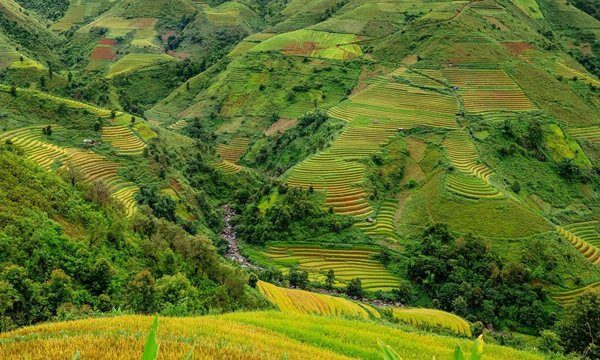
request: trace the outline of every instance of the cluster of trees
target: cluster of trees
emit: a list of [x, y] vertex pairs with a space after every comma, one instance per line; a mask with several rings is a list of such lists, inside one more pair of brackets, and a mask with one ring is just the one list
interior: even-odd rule
[[22, 159], [10, 145], [4, 145], [0, 151], [0, 197], [4, 198], [0, 211], [0, 322], [0, 330], [55, 319], [63, 319], [120, 309], [144, 313], [160, 312], [173, 315], [197, 314], [212, 310], [231, 310], [258, 306], [257, 300], [246, 291], [247, 277], [243, 272], [222, 262], [210, 240], [203, 235], [191, 235], [179, 226], [164, 219], [159, 219], [142, 209], [130, 220], [125, 217], [122, 209], [112, 203], [96, 204], [85, 199], [86, 185], [81, 183], [74, 187], [60, 180], [57, 176], [47, 172]]
[[[280, 175], [294, 165], [308, 156], [317, 152], [328, 146], [331, 141], [338, 135], [343, 127], [343, 123], [338, 121], [330, 120], [326, 113], [318, 108], [303, 115], [298, 118], [298, 123], [295, 127], [284, 132], [271, 137], [266, 137], [261, 144], [260, 148], [251, 156], [244, 157], [244, 161], [250, 165], [265, 170], [268, 174]], [[275, 114], [272, 120], [276, 121], [279, 117]]]
[[17, 2], [25, 8], [30, 9], [34, 11], [40, 15], [51, 20], [55, 21], [63, 17], [68, 9], [70, 3], [69, 0], [18, 0]]
[[536, 332], [546, 327], [555, 320], [557, 314], [551, 314], [544, 306], [546, 295], [541, 285], [532, 285], [532, 278], [530, 269], [518, 263], [506, 263], [495, 254], [483, 240], [470, 235], [455, 238], [444, 224], [438, 224], [430, 227], [423, 233], [418, 244], [408, 250], [409, 261], [407, 271], [409, 277], [432, 300], [432, 305], [462, 316], [471, 321], [480, 321], [489, 326], [514, 329], [526, 327]]
[[263, 214], [258, 207], [258, 199], [245, 206], [238, 220], [237, 228], [239, 237], [250, 244], [263, 245], [270, 241], [282, 241], [290, 239], [299, 240], [313, 240], [326, 233], [334, 233], [339, 234], [350, 227], [355, 221], [351, 218], [337, 215], [330, 211], [322, 210], [322, 199], [313, 192], [295, 188], [288, 188], [284, 186], [277, 187], [278, 195], [276, 201]]

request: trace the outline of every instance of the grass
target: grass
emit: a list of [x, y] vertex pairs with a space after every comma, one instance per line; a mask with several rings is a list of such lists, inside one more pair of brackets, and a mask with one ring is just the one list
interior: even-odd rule
[[111, 65], [106, 76], [110, 78], [112, 77], [131, 72], [144, 68], [156, 65], [163, 62], [174, 61], [174, 58], [165, 54], [143, 54], [131, 53], [122, 57], [115, 63]]
[[260, 43], [249, 50], [251, 52], [278, 51], [282, 52], [287, 55], [297, 55], [331, 59], [351, 59], [362, 55], [361, 47], [356, 43], [361, 39], [353, 34], [342, 34], [311, 30], [298, 30], [291, 32], [285, 33], [274, 36]]
[[377, 310], [368, 305], [362, 304], [343, 298], [301, 290], [283, 288], [259, 280], [257, 287], [261, 293], [272, 303], [278, 307], [281, 311], [286, 312], [302, 314], [310, 314], [332, 316], [338, 316], [353, 317], [367, 319], [374, 317], [378, 318], [380, 315]]
[[471, 330], [470, 325], [467, 321], [460, 317], [451, 313], [435, 309], [417, 308], [392, 308], [392, 315], [395, 319], [418, 326], [425, 326], [440, 327], [462, 335], [471, 336]]
[[[469, 351], [472, 347], [471, 340], [414, 331], [400, 326], [388, 326], [365, 321], [269, 311], [271, 312], [242, 312], [224, 315], [214, 315], [202, 317], [176, 318], [161, 317], [157, 338], [160, 348], [160, 359], [182, 359], [196, 343], [203, 345], [194, 347], [193, 358], [270, 359], [294, 358], [299, 359], [341, 359], [358, 358], [370, 360], [381, 359], [378, 341], [382, 341], [393, 348], [405, 360], [429, 359], [433, 356], [442, 359], [451, 358], [456, 344]], [[0, 358], [26, 357], [33, 358], [71, 358], [76, 351], [80, 352], [81, 358], [110, 359], [118, 358], [128, 360], [138, 359], [143, 348], [147, 332], [153, 321], [152, 316], [122, 316], [111, 318], [103, 318], [44, 324], [0, 334]], [[525, 360], [543, 359], [542, 355], [526, 352], [487, 343], [485, 350], [485, 359], [502, 359]]]
[[526, 14], [533, 19], [543, 19], [544, 17], [542, 13], [536, 0], [513, 0], [514, 3]]
[[275, 245], [269, 247], [263, 255], [275, 263], [281, 266], [297, 265], [302, 270], [308, 271], [314, 279], [322, 281], [326, 272], [330, 269], [334, 270], [337, 282], [336, 286], [343, 286], [347, 282], [355, 278], [361, 278], [363, 289], [372, 291], [379, 290], [390, 290], [400, 285], [400, 279], [390, 273], [379, 261], [372, 258], [379, 254], [379, 250], [372, 248], [328, 248], [306, 245]]

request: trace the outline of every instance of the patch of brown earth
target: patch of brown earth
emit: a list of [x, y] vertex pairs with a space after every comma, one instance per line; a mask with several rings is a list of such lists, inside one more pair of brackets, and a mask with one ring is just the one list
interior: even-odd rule
[[265, 135], [270, 136], [276, 135], [278, 133], [282, 133], [289, 129], [293, 127], [297, 124], [297, 119], [293, 119], [281, 118], [278, 120], [270, 126], [264, 132]]

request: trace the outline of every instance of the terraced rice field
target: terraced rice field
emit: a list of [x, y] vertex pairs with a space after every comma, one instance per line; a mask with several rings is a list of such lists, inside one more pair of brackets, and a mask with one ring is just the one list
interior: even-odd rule
[[246, 151], [250, 142], [249, 138], [239, 137], [229, 139], [228, 143], [218, 144], [217, 147], [217, 152], [223, 159], [232, 163], [235, 163]]
[[[106, 184], [113, 197], [124, 205], [127, 216], [132, 215], [135, 210], [135, 195], [139, 189], [134, 184], [124, 180], [117, 174], [119, 165], [91, 151], [73, 148], [62, 147], [52, 144], [41, 139], [42, 134], [41, 130], [43, 126], [34, 126], [14, 130], [0, 135], [0, 141], [10, 140], [16, 145], [22, 148], [28, 158], [49, 170], [56, 168], [60, 171], [70, 166], [81, 172], [86, 181], [91, 182], [101, 181]], [[60, 131], [61, 127], [53, 125], [54, 131]]]
[[176, 60], [172, 57], [165, 54], [140, 54], [132, 53], [126, 55], [120, 59], [110, 67], [106, 76], [109, 78], [127, 73], [133, 71], [152, 66], [162, 63]]
[[452, 164], [458, 173], [448, 175], [445, 181], [447, 188], [453, 192], [460, 195], [471, 198], [496, 198], [503, 197], [502, 193], [496, 188], [490, 184], [489, 179], [493, 172], [486, 165], [479, 162], [479, 157], [473, 144], [465, 131], [457, 130], [448, 133], [443, 143], [446, 153]]
[[117, 150], [117, 154], [130, 155], [138, 155], [142, 153], [146, 145], [137, 135], [135, 135], [127, 125], [123, 125], [119, 126], [104, 126], [102, 129], [102, 139], [108, 141]]
[[282, 288], [266, 282], [259, 281], [256, 286], [262, 294], [282, 311], [291, 313], [336, 316], [347, 316], [367, 319], [371, 317], [379, 318], [381, 316], [376, 309], [368, 305], [355, 302], [344, 298], [294, 289]]
[[480, 113], [492, 111], [528, 111], [536, 109], [536, 106], [532, 103], [518, 86], [503, 70], [493, 69], [470, 69], [448, 68], [443, 70], [444, 76], [455, 86], [459, 88], [458, 92], [464, 102], [465, 110], [470, 113]]
[[379, 261], [371, 258], [380, 253], [374, 249], [327, 249], [316, 246], [301, 245], [289, 246], [274, 245], [268, 249], [265, 255], [276, 263], [282, 266], [295, 265], [321, 280], [328, 270], [333, 269], [339, 286], [343, 286], [345, 282], [357, 278], [361, 278], [363, 289], [368, 290], [390, 290], [400, 285], [399, 279], [388, 271]]
[[375, 237], [380, 236], [393, 240], [399, 238], [395, 233], [395, 229], [394, 218], [399, 200], [393, 199], [386, 199], [382, 204], [376, 217], [374, 222], [367, 222], [365, 221], [357, 223], [356, 226], [363, 230], [367, 235]]
[[600, 235], [597, 229], [597, 221], [576, 223], [563, 226], [557, 226], [557, 232], [571, 242], [581, 254], [591, 262], [596, 265], [600, 265]]
[[575, 128], [569, 129], [569, 132], [575, 139], [588, 141], [592, 143], [600, 143], [600, 126], [591, 126], [593, 127], [579, 128]]
[[182, 119], [181, 119], [168, 126], [168, 130], [169, 129], [177, 131], [180, 130], [186, 126], [188, 124], [186, 120]]
[[296, 55], [343, 60], [353, 58], [362, 55], [361, 47], [356, 43], [362, 39], [354, 34], [344, 34], [302, 29], [273, 36], [267, 39], [250, 49], [249, 52], [274, 51], [280, 51], [287, 55]]
[[215, 164], [215, 167], [222, 170], [225, 174], [232, 173], [236, 173], [242, 170], [242, 166], [236, 164], [228, 161], [227, 160], [223, 160], [220, 162]]
[[393, 308], [392, 311], [393, 317], [398, 320], [409, 323], [416, 326], [423, 326], [440, 327], [454, 332], [460, 334], [471, 336], [471, 331], [470, 324], [465, 320], [457, 315], [436, 309], [416, 308]]
[[328, 111], [329, 116], [350, 122], [329, 148], [305, 160], [286, 173], [286, 181], [289, 185], [307, 188], [312, 185], [314, 189], [325, 192], [326, 196], [325, 206], [333, 208], [336, 213], [361, 217], [368, 216], [373, 212], [362, 186], [365, 168], [360, 160], [380, 151], [381, 146], [403, 129], [424, 126], [451, 128], [456, 127], [455, 114], [458, 109], [456, 98], [394, 82], [391, 74], [371, 84], [363, 90], [354, 94], [346, 101]]
[[600, 290], [600, 281], [572, 290], [560, 292], [555, 292], [551, 293], [551, 297], [559, 303], [564, 306], [572, 304], [581, 296], [591, 291]]

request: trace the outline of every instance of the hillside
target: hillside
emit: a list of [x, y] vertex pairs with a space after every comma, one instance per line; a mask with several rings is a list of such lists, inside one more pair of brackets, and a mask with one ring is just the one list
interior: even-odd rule
[[[306, 315], [286, 315], [276, 312], [242, 313], [194, 318], [161, 318], [158, 333], [161, 359], [181, 359], [195, 343], [193, 356], [200, 358], [218, 358], [222, 357], [239, 359], [292, 357], [296, 359], [348, 359], [352, 358], [371, 359], [380, 359], [377, 338], [395, 348], [404, 359], [419, 359], [435, 357], [449, 358], [457, 343], [469, 354], [471, 345], [469, 341], [447, 337], [412, 332], [401, 327], [391, 327], [345, 319], [337, 319]], [[50, 324], [25, 328], [1, 335], [0, 355], [7, 357], [18, 355], [34, 359], [44, 356], [52, 358], [66, 358], [79, 351], [81, 358], [108, 359], [137, 359], [143, 347], [144, 337], [153, 321], [151, 317], [125, 316], [119, 317]], [[491, 345], [485, 347], [486, 359], [543, 359], [537, 354], [516, 351], [506, 347]]]
[[[76, 350], [93, 358], [136, 357], [151, 314], [158, 313], [165, 324], [161, 329], [166, 357], [181, 358], [191, 343], [207, 342], [196, 350], [199, 357], [280, 358], [378, 358], [382, 339], [404, 358], [449, 358], [455, 342], [466, 348], [471, 339], [484, 335], [488, 358], [599, 358], [597, 299], [600, 283], [600, 26], [595, 0], [366, 1], [362, 0], [172, 0], [0, 0], [0, 329], [0, 353], [9, 358], [23, 351], [33, 358], [52, 350], [51, 358], [72, 357]], [[330, 338], [333, 331], [349, 333], [344, 339]]]

